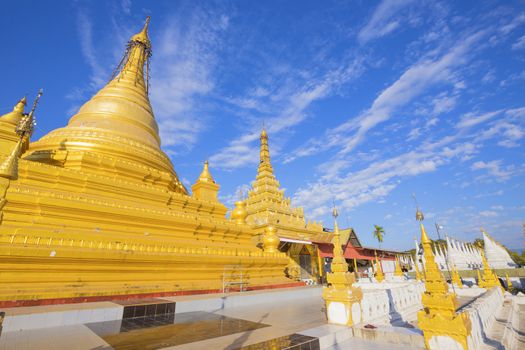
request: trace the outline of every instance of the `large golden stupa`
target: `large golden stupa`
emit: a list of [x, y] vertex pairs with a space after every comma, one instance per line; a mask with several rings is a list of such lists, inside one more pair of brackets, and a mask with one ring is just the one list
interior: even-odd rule
[[161, 149], [158, 128], [148, 96], [148, 82], [144, 70], [151, 55], [151, 44], [147, 34], [149, 18], [144, 28], [129, 41], [126, 53], [113, 79], [84, 105], [65, 127], [52, 131], [35, 142], [30, 142], [35, 107], [27, 115], [24, 111], [25, 98], [18, 102], [13, 111], [0, 118], [0, 305], [20, 305], [139, 296], [221, 291], [228, 280], [241, 275], [243, 288], [264, 288], [291, 285], [300, 279], [300, 255], [310, 256], [305, 275], [316, 276], [319, 268], [311, 238], [323, 232], [321, 224], [306, 223], [301, 209], [291, 207], [273, 174], [268, 149], [268, 138], [265, 130], [261, 135], [261, 161], [256, 180], [246, 200], [237, 202], [229, 219], [226, 208], [217, 198], [219, 186], [212, 177], [207, 163], [193, 186], [191, 196], [181, 183], [169, 159]]

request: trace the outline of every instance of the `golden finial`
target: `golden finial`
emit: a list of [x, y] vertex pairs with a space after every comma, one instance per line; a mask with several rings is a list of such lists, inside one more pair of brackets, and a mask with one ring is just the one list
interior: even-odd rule
[[33, 103], [32, 109], [28, 114], [23, 116], [19, 121], [15, 129], [16, 133], [22, 138], [27, 136], [31, 136], [35, 125], [36, 125], [34, 118], [34, 114], [36, 110], [36, 108], [43, 93], [43, 89], [40, 89]]
[[416, 220], [420, 222], [422, 222], [424, 220], [424, 216], [422, 212], [420, 210], [415, 193], [413, 193], [412, 196], [415, 202], [416, 206]]
[[263, 128], [260, 135], [261, 138], [268, 138], [268, 135], [266, 130], [264, 126]]
[[24, 109], [27, 104], [27, 100], [25, 95], [24, 97], [19, 100], [19, 101], [15, 106], [13, 110], [13, 112], [22, 113], [24, 112]]
[[137, 42], [142, 44], [146, 46], [146, 48], [150, 49], [151, 47], [151, 43], [148, 36], [148, 31], [150, 19], [150, 16], [147, 16], [146, 19], [144, 26], [141, 31], [133, 36], [132, 37], [130, 41], [133, 42]]
[[201, 173], [198, 180], [204, 182], [208, 182], [215, 183], [215, 182], [210, 172], [209, 171], [209, 163], [207, 159], [204, 163], [203, 171]]
[[332, 217], [333, 215], [334, 219], [337, 219], [338, 215], [339, 215], [338, 212], [337, 208], [334, 206], [332, 212]]
[[1, 119], [2, 121], [10, 123], [16, 125], [20, 120], [23, 116], [24, 110], [27, 102], [26, 101], [26, 97], [21, 98], [14, 107], [12, 111], [2, 116]]

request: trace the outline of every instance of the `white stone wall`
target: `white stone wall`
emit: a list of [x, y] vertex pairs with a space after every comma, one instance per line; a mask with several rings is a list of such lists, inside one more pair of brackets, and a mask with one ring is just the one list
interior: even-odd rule
[[525, 305], [525, 296], [521, 295], [512, 297], [511, 305], [511, 309], [506, 323], [505, 328], [502, 339], [505, 349], [510, 350], [518, 350], [520, 346], [520, 339], [525, 338], [518, 333], [520, 328], [520, 305]]
[[490, 266], [495, 269], [515, 268], [519, 267], [512, 259], [506, 249], [495, 241], [485, 232], [483, 232], [484, 246], [485, 255], [487, 259]]
[[393, 273], [395, 270], [395, 261], [387, 260], [382, 260], [384, 261], [380, 261], [383, 271], [386, 274]]
[[[462, 242], [456, 239], [446, 236], [446, 245], [442, 246], [435, 246], [434, 249], [435, 261], [440, 270], [452, 269], [454, 264], [458, 270], [470, 270], [482, 268], [482, 262], [481, 253], [469, 243]], [[417, 260], [421, 260], [424, 264], [424, 258], [422, 254], [422, 251], [419, 246], [419, 241], [415, 241], [417, 256]], [[420, 271], [424, 270], [420, 263], [418, 264]]]
[[397, 322], [406, 322], [415, 320], [417, 312], [422, 308], [421, 299], [421, 295], [425, 288], [423, 283], [413, 281], [372, 283], [361, 281], [356, 284], [363, 289], [363, 299], [361, 303], [362, 319], [362, 323], [385, 324], [393, 324]]
[[481, 349], [484, 343], [484, 336], [492, 326], [498, 313], [503, 305], [503, 293], [500, 287], [494, 287], [478, 298], [462, 311], [468, 313], [471, 321], [472, 327], [471, 335], [468, 338], [468, 349]]

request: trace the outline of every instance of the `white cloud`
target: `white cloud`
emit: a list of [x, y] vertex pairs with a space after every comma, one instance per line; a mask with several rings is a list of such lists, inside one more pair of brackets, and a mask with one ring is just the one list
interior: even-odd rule
[[247, 184], [244, 184], [237, 186], [234, 192], [229, 194], [223, 195], [219, 195], [219, 200], [225, 205], [229, 208], [230, 208], [234, 207], [234, 203], [242, 198], [246, 198], [248, 192], [251, 188], [251, 186]]
[[479, 161], [473, 163], [471, 169], [474, 170], [486, 170], [490, 176], [494, 177], [496, 181], [503, 181], [508, 180], [513, 173], [511, 167], [501, 167], [502, 160], [494, 160], [489, 162]]
[[479, 194], [474, 196], [474, 198], [481, 198], [493, 196], [499, 196], [503, 195], [503, 190], [498, 190], [498, 191], [483, 193]]
[[487, 211], [481, 211], [479, 212], [479, 216], [484, 217], [497, 217], [498, 215], [499, 214], [495, 211], [485, 210]]
[[[476, 149], [473, 144], [465, 143], [451, 144], [454, 138], [448, 138], [445, 142], [427, 143], [422, 144], [419, 148], [387, 159], [383, 159], [373, 162], [363, 169], [351, 172], [347, 172], [350, 161], [346, 162], [346, 167], [341, 164], [344, 160], [339, 160], [338, 173], [343, 175], [325, 177], [321, 175], [318, 180], [299, 189], [294, 196], [294, 202], [305, 207], [308, 213], [314, 217], [319, 217], [329, 212], [331, 200], [335, 199], [340, 205], [342, 210], [350, 210], [365, 203], [383, 198], [396, 188], [404, 178], [416, 176], [434, 171], [456, 158], [460, 158], [475, 153]], [[329, 162], [319, 169], [328, 169]]]
[[496, 143], [500, 146], [508, 148], [519, 147], [519, 142], [525, 135], [523, 128], [521, 119], [521, 115], [525, 115], [525, 108], [515, 108], [517, 109], [502, 110], [494, 112], [489, 112], [473, 118], [465, 118], [460, 121], [460, 124], [463, 123], [468, 127], [488, 121], [496, 115], [501, 115], [502, 117], [491, 122], [488, 128], [483, 129], [478, 132], [475, 138], [478, 143], [493, 138], [498, 137], [501, 139]]
[[121, 0], [121, 7], [123, 12], [128, 15], [131, 13], [132, 1], [130, 0]]
[[477, 125], [486, 121], [498, 115], [503, 111], [501, 110], [496, 110], [498, 111], [493, 111], [481, 114], [482, 115], [477, 115], [473, 113], [468, 113], [462, 116], [459, 122], [456, 126], [458, 129], [467, 128]]
[[514, 50], [517, 50], [525, 48], [525, 35], [523, 35], [512, 45], [512, 49]]
[[[256, 110], [260, 113], [251, 116], [253, 125], [249, 127], [252, 131], [245, 133], [233, 140], [225, 147], [209, 159], [224, 169], [231, 169], [257, 163], [259, 146], [257, 142], [263, 120], [271, 138], [301, 123], [308, 117], [307, 110], [313, 103], [326, 97], [333, 93], [336, 88], [362, 73], [361, 59], [355, 59], [348, 64], [328, 71], [319, 78], [313, 78], [309, 77], [305, 80], [302, 72], [289, 71], [289, 76], [281, 86], [272, 86], [273, 95], [267, 87], [258, 86], [250, 90], [247, 96], [239, 98], [228, 98], [228, 102], [235, 104], [238, 109]], [[271, 150], [272, 156], [276, 155], [275, 149]]]
[[369, 22], [362, 28], [358, 34], [358, 38], [360, 42], [365, 43], [371, 40], [382, 37], [392, 32], [398, 28], [404, 18], [393, 18], [397, 13], [405, 7], [413, 2], [413, 0], [383, 0], [375, 10]]
[[151, 99], [159, 125], [163, 147], [182, 146], [191, 148], [204, 128], [205, 113], [199, 104], [199, 97], [209, 93], [214, 87], [214, 71], [217, 60], [216, 51], [220, 43], [221, 34], [228, 29], [228, 17], [198, 9], [194, 9], [185, 20], [176, 16], [168, 20], [156, 42], [154, 50], [154, 59], [155, 63], [152, 67]]
[[521, 13], [514, 17], [508, 24], [504, 25], [499, 28], [500, 32], [504, 34], [504, 35], [509, 33], [522, 24], [525, 23], [525, 13]]
[[100, 64], [97, 57], [93, 42], [93, 25], [87, 13], [83, 10], [79, 10], [77, 16], [77, 29], [80, 37], [81, 51], [84, 59], [91, 69], [90, 83], [92, 88], [101, 88], [106, 82], [109, 77]]
[[330, 148], [343, 146], [340, 153], [347, 153], [355, 149], [364, 139], [369, 130], [392, 117], [395, 112], [432, 87], [445, 83], [456, 85], [454, 68], [460, 66], [466, 62], [468, 53], [471, 52], [472, 46], [483, 37], [484, 32], [478, 32], [461, 40], [445, 54], [436, 59], [425, 58], [407, 69], [394, 83], [387, 88], [375, 99], [370, 108], [353, 118], [333, 129], [327, 131], [325, 136], [321, 137], [324, 141], [320, 142], [318, 137], [309, 141], [302, 147], [296, 150], [292, 154], [287, 156], [288, 162], [299, 157], [312, 155]]
[[459, 97], [456, 93], [456, 95], [449, 95], [445, 93], [443, 93], [434, 98], [432, 102], [433, 106], [433, 115], [437, 115], [451, 111], [456, 105]]

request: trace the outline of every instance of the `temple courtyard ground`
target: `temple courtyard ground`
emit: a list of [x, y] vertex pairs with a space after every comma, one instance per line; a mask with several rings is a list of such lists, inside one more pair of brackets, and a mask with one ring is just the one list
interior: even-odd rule
[[[390, 324], [372, 323], [373, 327], [363, 324], [351, 328], [342, 326], [328, 325], [321, 295], [321, 287], [304, 287], [281, 290], [192, 296], [171, 297], [155, 299], [24, 307], [5, 309], [6, 314], [3, 330], [0, 336], [0, 350], [24, 350], [28, 349], [57, 350], [78, 350], [187, 349], [251, 349], [310, 349], [394, 349], [424, 349], [421, 332], [414, 328], [416, 318], [394, 321]], [[493, 348], [504, 348], [497, 342], [497, 336], [505, 326], [503, 321], [491, 329], [494, 333]], [[520, 332], [525, 331], [525, 309], [520, 312]], [[466, 306], [475, 297], [461, 297], [460, 302]]]

